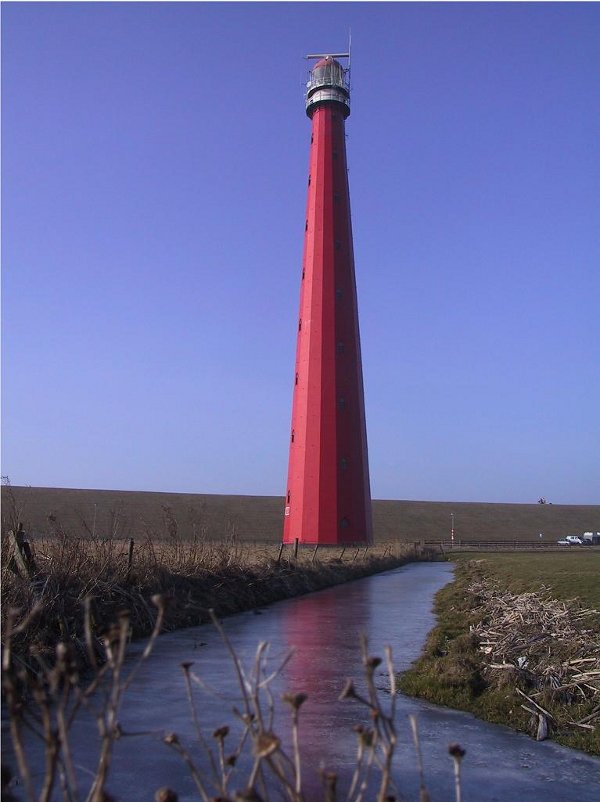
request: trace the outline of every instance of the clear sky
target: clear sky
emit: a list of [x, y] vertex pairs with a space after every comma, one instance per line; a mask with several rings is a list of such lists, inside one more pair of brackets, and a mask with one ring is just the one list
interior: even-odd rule
[[507, 502], [600, 503], [600, 5], [593, 3], [231, 3], [9, 3], [2, 6], [3, 338], [3, 472], [15, 484], [142, 490], [283, 495], [286, 480], [310, 127], [302, 104], [308, 52], [345, 49], [352, 29], [352, 109], [347, 135], [372, 491], [374, 498]]

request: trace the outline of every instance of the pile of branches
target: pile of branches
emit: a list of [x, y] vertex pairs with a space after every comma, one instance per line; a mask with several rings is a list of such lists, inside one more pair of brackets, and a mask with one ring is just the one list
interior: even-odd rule
[[[499, 687], [508, 684], [513, 685], [520, 696], [521, 707], [532, 715], [537, 725], [536, 737], [540, 740], [548, 736], [549, 727], [569, 726], [593, 731], [600, 723], [600, 612], [584, 608], [575, 600], [565, 602], [551, 598], [549, 589], [544, 587], [540, 591], [517, 594], [502, 590], [486, 581], [472, 583], [468, 590], [476, 599], [475, 609], [479, 623], [472, 625], [471, 632], [476, 638], [485, 666], [484, 672], [488, 682]], [[580, 720], [573, 720], [575, 711]]]

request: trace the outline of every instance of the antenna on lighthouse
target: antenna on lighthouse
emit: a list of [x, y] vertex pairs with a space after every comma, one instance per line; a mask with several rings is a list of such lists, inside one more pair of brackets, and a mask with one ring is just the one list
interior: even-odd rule
[[349, 29], [349, 34], [348, 55], [348, 59], [347, 74], [348, 84], [350, 87], [350, 81], [351, 59], [351, 29]]
[[305, 56], [306, 60], [326, 58], [335, 58], [333, 59], [342, 58], [350, 58], [350, 52], [344, 53], [334, 53], [328, 52], [330, 53], [325, 53], [309, 54]]
[[351, 29], [349, 29], [349, 36], [348, 55], [348, 69], [350, 69], [350, 65], [351, 47]]

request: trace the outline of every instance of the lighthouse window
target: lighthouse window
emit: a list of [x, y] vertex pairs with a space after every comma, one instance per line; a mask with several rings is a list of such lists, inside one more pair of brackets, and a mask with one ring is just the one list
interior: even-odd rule
[[334, 197], [334, 202], [338, 203], [340, 201], [340, 197], [339, 193], [334, 193], [333, 199]]
[[348, 518], [345, 517], [341, 519], [340, 523], [340, 527], [343, 529], [345, 529], [349, 527], [349, 522]]
[[297, 372], [295, 375], [295, 385], [298, 385], [298, 382], [299, 376]]
[[338, 300], [342, 298], [343, 294], [343, 292], [341, 288], [336, 288], [335, 293], [336, 299]]
[[311, 144], [313, 144], [314, 138], [313, 134], [312, 136], [311, 134]]
[[340, 461], [340, 467], [342, 471], [345, 471], [348, 467], [348, 460], [344, 457], [342, 457]]
[[296, 431], [292, 430], [291, 435], [291, 442], [294, 442], [295, 436], [295, 432]]
[[337, 160], [338, 156], [338, 154], [335, 150], [333, 153], [333, 160]]
[[299, 332], [300, 331], [302, 327], [302, 322], [300, 318], [298, 328]]
[[305, 225], [305, 231], [309, 230], [308, 229], [308, 220], [306, 220]]
[[335, 240], [335, 248], [336, 250], [340, 250], [341, 248], [341, 241], [339, 240]]
[[304, 280], [305, 276], [305, 271], [303, 268], [302, 273], [302, 280]]
[[337, 342], [336, 347], [336, 352], [339, 354], [343, 354], [344, 352], [344, 343], [342, 342]]
[[311, 184], [311, 177], [309, 174], [308, 181], [308, 186], [312, 185]]
[[288, 505], [290, 503], [291, 495], [290, 491], [288, 491], [287, 494], [287, 501]]
[[346, 401], [344, 397], [340, 397], [338, 400], [338, 407], [340, 410], [344, 410], [346, 407]]

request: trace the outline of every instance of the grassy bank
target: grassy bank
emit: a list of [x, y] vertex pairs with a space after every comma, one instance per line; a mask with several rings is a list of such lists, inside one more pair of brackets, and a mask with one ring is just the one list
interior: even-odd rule
[[[53, 536], [63, 531], [89, 536], [161, 540], [175, 530], [179, 538], [200, 537], [217, 541], [228, 540], [233, 534], [238, 540], [278, 543], [281, 537], [285, 501], [283, 497], [268, 496], [216, 495], [196, 493], [173, 493], [8, 486], [2, 486], [2, 524], [5, 529], [15, 529], [21, 520], [28, 535]], [[434, 540], [448, 540], [453, 519], [456, 540], [531, 541], [544, 534], [544, 543], [554, 542], [565, 535], [600, 530], [600, 505], [470, 503], [453, 501], [437, 502], [375, 499], [373, 503], [373, 527], [376, 542]]]
[[67, 641], [72, 645], [85, 665], [87, 656], [84, 640], [84, 599], [92, 597], [92, 622], [99, 653], [101, 636], [122, 610], [129, 610], [132, 637], [150, 634], [156, 619], [156, 610], [149, 600], [158, 593], [167, 601], [163, 629], [171, 630], [208, 621], [211, 608], [221, 617], [327, 587], [395, 567], [418, 556], [413, 547], [392, 546], [358, 550], [322, 549], [315, 555], [312, 550], [300, 550], [295, 560], [290, 546], [278, 561], [278, 548], [247, 544], [211, 544], [174, 540], [158, 543], [148, 540], [136, 545], [133, 559], [129, 562], [127, 541], [70, 538], [63, 536], [34, 543], [35, 569], [31, 578], [20, 576], [11, 560], [7, 541], [3, 537], [2, 584], [3, 640], [5, 616], [10, 608], [19, 608], [21, 620], [35, 611], [24, 630], [13, 638], [12, 655], [35, 671], [41, 659], [51, 660], [57, 641]]
[[537, 733], [541, 723], [549, 726], [549, 735], [557, 742], [600, 755], [600, 685], [597, 668], [600, 642], [600, 613], [585, 611], [590, 608], [600, 611], [600, 554], [581, 551], [577, 553], [553, 554], [493, 554], [479, 560], [467, 555], [456, 558], [456, 580], [437, 594], [435, 607], [439, 623], [429, 636], [422, 657], [398, 681], [403, 692], [443, 705], [468, 711], [487, 721], [504, 724], [533, 735]]

